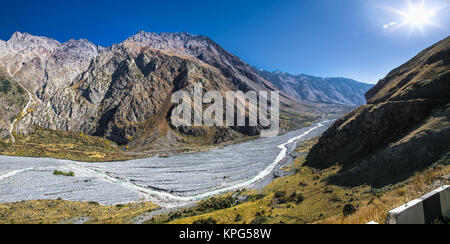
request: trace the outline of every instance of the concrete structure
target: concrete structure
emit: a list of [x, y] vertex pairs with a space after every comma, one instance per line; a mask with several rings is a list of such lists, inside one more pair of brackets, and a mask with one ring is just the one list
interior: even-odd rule
[[443, 186], [418, 199], [412, 201], [400, 207], [389, 212], [387, 217], [386, 224], [431, 224], [435, 220], [440, 217], [446, 216], [444, 217], [450, 218], [450, 186]]

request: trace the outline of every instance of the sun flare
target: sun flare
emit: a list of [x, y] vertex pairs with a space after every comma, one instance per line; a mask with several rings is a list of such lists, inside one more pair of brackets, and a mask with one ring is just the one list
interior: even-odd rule
[[407, 0], [407, 7], [403, 10], [396, 9], [388, 6], [384, 6], [388, 11], [394, 13], [398, 17], [394, 20], [382, 26], [385, 29], [397, 29], [401, 27], [409, 26], [410, 30], [410, 35], [417, 28], [423, 35], [425, 27], [431, 25], [431, 26], [440, 27], [435, 21], [439, 11], [445, 8], [445, 6], [429, 6], [425, 0], [418, 2], [417, 1], [413, 3], [411, 0]]
[[436, 13], [432, 10], [425, 9], [424, 6], [419, 6], [417, 7], [411, 6], [409, 11], [405, 13], [404, 14], [404, 19], [405, 23], [415, 27], [418, 26], [422, 26], [426, 24], [432, 24], [431, 19]]

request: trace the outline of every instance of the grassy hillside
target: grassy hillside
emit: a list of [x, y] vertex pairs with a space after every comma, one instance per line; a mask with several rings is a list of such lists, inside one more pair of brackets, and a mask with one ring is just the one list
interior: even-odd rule
[[16, 141], [14, 144], [9, 141], [0, 141], [0, 154], [4, 155], [15, 156], [46, 157], [65, 159], [89, 162], [101, 162], [126, 160], [134, 158], [136, 156], [128, 155], [125, 147], [119, 147], [112, 142], [102, 138], [89, 136], [82, 133], [56, 131], [52, 131], [37, 129], [34, 133], [27, 135], [15, 134]]

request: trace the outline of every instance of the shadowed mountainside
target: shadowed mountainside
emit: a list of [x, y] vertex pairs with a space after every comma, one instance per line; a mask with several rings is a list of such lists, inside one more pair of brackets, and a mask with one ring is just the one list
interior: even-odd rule
[[368, 105], [362, 106], [340, 119], [326, 132], [321, 137], [319, 143], [314, 146], [308, 156], [306, 165], [323, 169], [339, 163], [343, 168], [339, 173], [327, 179], [329, 183], [348, 186], [355, 186], [365, 184], [380, 187], [399, 182], [407, 178], [413, 174], [435, 163], [449, 163], [450, 157], [450, 37], [425, 50], [408, 62], [390, 73], [366, 94]]

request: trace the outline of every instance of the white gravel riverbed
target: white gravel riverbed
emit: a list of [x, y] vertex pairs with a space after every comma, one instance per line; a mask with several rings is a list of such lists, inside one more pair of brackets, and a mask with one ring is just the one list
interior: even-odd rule
[[[99, 163], [87, 163], [45, 158], [35, 158], [0, 156], [0, 202], [15, 202], [24, 200], [53, 199], [61, 198], [65, 200], [78, 201], [93, 201], [105, 205], [112, 205], [143, 201], [151, 201], [165, 208], [169, 208], [189, 205], [202, 199], [215, 195], [243, 188], [260, 188], [266, 186], [273, 178], [274, 173], [280, 166], [292, 161], [290, 155], [299, 141], [309, 139], [321, 134], [331, 125], [332, 121], [325, 121], [297, 131], [290, 132], [284, 135], [272, 138], [262, 138], [206, 152], [179, 155], [166, 158], [156, 157], [119, 162]], [[70, 171], [75, 172], [75, 177], [53, 176], [53, 170]]]

